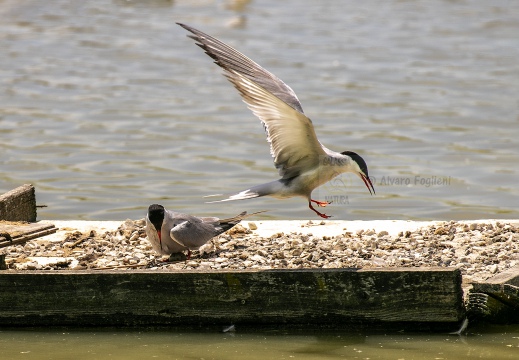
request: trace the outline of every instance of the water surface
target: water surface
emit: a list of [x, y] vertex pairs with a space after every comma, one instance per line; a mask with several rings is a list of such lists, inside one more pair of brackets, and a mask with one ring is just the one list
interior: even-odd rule
[[42, 330], [22, 331], [0, 330], [0, 357], [4, 359], [55, 359], [206, 359], [383, 359], [457, 359], [484, 359], [495, 360], [516, 359], [519, 352], [519, 326], [486, 326], [470, 330], [467, 336], [457, 336], [441, 334], [406, 333], [369, 333], [350, 331], [318, 331], [314, 332], [280, 331], [267, 331], [241, 332], [238, 326], [236, 333], [163, 331], [86, 330]]
[[270, 198], [206, 205], [203, 195], [234, 192], [277, 178], [262, 127], [218, 69], [175, 22], [185, 22], [230, 43], [280, 77], [295, 90], [321, 141], [332, 150], [354, 150], [366, 159], [378, 195], [371, 197], [359, 178], [346, 175], [314, 192], [314, 199], [336, 199], [326, 212], [338, 219], [443, 219], [518, 218], [519, 106], [519, 2], [501, 0], [429, 1], [377, 1], [340, 3], [330, 0], [245, 1], [91, 0], [22, 1], [6, 0], [0, 1], [0, 159], [0, 193], [24, 183], [34, 183], [37, 193], [40, 219], [110, 219], [142, 218], [148, 205], [157, 201], [166, 207], [200, 215], [228, 216], [246, 210], [272, 210], [260, 217], [267, 219], [299, 219], [315, 218], [303, 199], [278, 200]]

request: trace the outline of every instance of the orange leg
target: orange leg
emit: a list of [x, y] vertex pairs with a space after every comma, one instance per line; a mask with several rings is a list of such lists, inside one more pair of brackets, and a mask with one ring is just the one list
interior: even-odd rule
[[320, 207], [325, 207], [333, 202], [324, 201], [324, 202], [311, 199], [310, 200], [310, 201], [315, 203]]
[[[312, 206], [312, 202], [315, 202], [319, 204], [321, 202], [316, 202], [315, 200], [311, 200], [310, 202], [309, 200], [309, 208], [315, 212], [316, 214], [325, 219], [327, 219], [331, 217], [318, 211]], [[325, 202], [326, 205], [318, 205], [321, 206], [325, 206], [329, 204], [329, 203]]]

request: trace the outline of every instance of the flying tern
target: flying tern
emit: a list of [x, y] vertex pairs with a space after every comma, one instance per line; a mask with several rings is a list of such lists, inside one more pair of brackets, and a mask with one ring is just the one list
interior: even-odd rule
[[196, 250], [213, 238], [232, 228], [242, 220], [260, 212], [247, 215], [246, 211], [234, 217], [226, 219], [220, 219], [216, 217], [198, 217], [168, 210], [161, 205], [157, 204], [153, 204], [149, 206], [146, 218], [146, 234], [154, 250], [161, 255], [170, 255], [182, 252], [188, 250], [188, 259], [191, 254], [191, 250]]
[[238, 200], [267, 196], [278, 198], [287, 198], [295, 196], [305, 197], [308, 201], [309, 208], [322, 218], [331, 217], [313, 208], [312, 203], [324, 207], [331, 202], [314, 200], [310, 197], [313, 190], [343, 173], [350, 172], [360, 177], [372, 195], [376, 192], [369, 177], [366, 163], [362, 157], [353, 151], [336, 152], [327, 148], [318, 140], [311, 120], [304, 113], [301, 105], [294, 91], [280, 79], [232, 47], [213, 37], [185, 24], [176, 23], [193, 34], [188, 36], [196, 41], [196, 44], [224, 70], [224, 74], [237, 90], [248, 107], [262, 122], [266, 131], [271, 154], [281, 179], [256, 186], [215, 202]]

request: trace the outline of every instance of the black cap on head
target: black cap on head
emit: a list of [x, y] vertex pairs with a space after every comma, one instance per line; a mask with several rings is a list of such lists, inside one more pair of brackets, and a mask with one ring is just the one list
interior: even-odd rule
[[366, 163], [362, 157], [356, 153], [351, 151], [345, 151], [340, 154], [348, 156], [354, 161], [357, 163], [360, 169], [364, 174], [367, 178], [368, 176], [369, 178], [367, 165]]
[[369, 177], [367, 165], [363, 158], [361, 156], [354, 152], [350, 151], [346, 151], [341, 153], [343, 155], [348, 156], [356, 163], [357, 163], [362, 173], [358, 174], [361, 177], [365, 184], [368, 189], [372, 195], [375, 194], [375, 190], [371, 180]]
[[149, 206], [148, 211], [148, 218], [149, 220], [154, 226], [157, 231], [160, 231], [161, 229], [165, 214], [165, 210], [163, 206], [158, 204], [153, 204]]

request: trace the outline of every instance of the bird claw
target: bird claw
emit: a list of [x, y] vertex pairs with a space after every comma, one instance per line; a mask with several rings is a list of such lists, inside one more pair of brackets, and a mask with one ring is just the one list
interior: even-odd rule
[[333, 202], [331, 201], [319, 201], [311, 199], [310, 201], [315, 203], [316, 204], [320, 207], [325, 207]]
[[[311, 200], [309, 203], [309, 208], [315, 212], [316, 214], [322, 218], [327, 219], [331, 217], [332, 217], [318, 211], [312, 206], [312, 202], [314, 202], [319, 205], [317, 206], [322, 206], [324, 207], [332, 202], [320, 202], [315, 200]], [[326, 205], [321, 205], [324, 203]]]
[[327, 214], [317, 212], [317, 214], [321, 217], [325, 219], [328, 219], [332, 217], [333, 216], [325, 215]]

